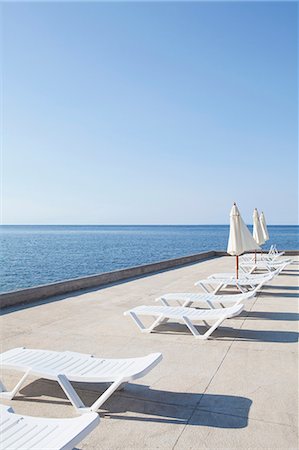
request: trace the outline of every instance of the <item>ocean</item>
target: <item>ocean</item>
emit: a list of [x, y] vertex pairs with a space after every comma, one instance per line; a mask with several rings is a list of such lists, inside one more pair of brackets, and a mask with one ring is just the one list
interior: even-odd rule
[[[1, 225], [0, 230], [0, 292], [7, 292], [68, 279], [107, 272], [115, 270], [211, 250], [226, 250], [229, 231], [229, 225], [135, 226], [11, 226]], [[268, 249], [274, 242], [279, 249], [299, 249], [299, 226], [268, 226], [270, 240], [262, 247]]]

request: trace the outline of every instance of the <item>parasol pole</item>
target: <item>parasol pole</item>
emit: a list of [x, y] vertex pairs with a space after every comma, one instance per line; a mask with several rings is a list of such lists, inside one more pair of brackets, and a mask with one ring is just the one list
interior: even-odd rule
[[238, 281], [239, 266], [239, 257], [240, 256], [236, 255], [236, 278]]

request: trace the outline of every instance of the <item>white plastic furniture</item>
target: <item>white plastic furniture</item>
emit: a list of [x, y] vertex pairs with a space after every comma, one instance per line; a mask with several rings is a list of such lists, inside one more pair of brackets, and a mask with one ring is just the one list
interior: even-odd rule
[[217, 295], [210, 293], [172, 293], [164, 294], [155, 300], [160, 302], [166, 306], [172, 306], [169, 304], [175, 302], [180, 306], [187, 307], [194, 303], [194, 304], [198, 305], [199, 304], [203, 305], [207, 308], [215, 309], [216, 308], [229, 306], [236, 305], [243, 303], [247, 300], [254, 297], [256, 294], [256, 289], [255, 289], [248, 292], [239, 294], [233, 294]]
[[281, 256], [283, 256], [285, 252], [280, 252], [279, 254], [277, 250], [267, 253], [268, 254], [262, 253], [257, 253], [256, 255], [252, 254], [245, 254], [240, 256], [239, 259], [240, 263], [243, 262], [266, 262], [270, 264], [276, 264], [288, 263], [290, 264], [295, 261], [291, 258], [283, 258], [282, 260]]
[[275, 256], [281, 256], [285, 254], [285, 252], [284, 251], [280, 252], [277, 249], [276, 244], [273, 245], [272, 244], [268, 253], [269, 257], [270, 255]]
[[[119, 388], [121, 384], [129, 382], [144, 376], [162, 360], [162, 353], [153, 353], [144, 357], [121, 359], [113, 359], [97, 358], [91, 355], [84, 354], [73, 352], [60, 352], [45, 350], [38, 350], [22, 348], [16, 348], [0, 354], [0, 365], [1, 369], [13, 369], [24, 373], [20, 380], [12, 390], [8, 391], [2, 383], [0, 383], [0, 398], [12, 399], [24, 383], [29, 374], [42, 377], [46, 379], [57, 381], [69, 399], [76, 410], [80, 413], [86, 413], [91, 411], [95, 411]], [[86, 407], [70, 382], [101, 383], [112, 383], [108, 388], [90, 407]]]
[[[258, 284], [255, 282], [261, 280], [265, 279], [268, 280], [269, 278], [271, 279], [278, 275], [282, 269], [283, 268], [279, 267], [278, 268], [274, 270], [269, 273], [259, 273], [257, 274], [240, 272], [239, 275], [238, 279], [243, 280], [253, 281], [253, 283], [247, 283], [250, 284]], [[220, 272], [221, 273], [216, 273], [209, 276], [208, 275], [208, 279], [226, 279], [228, 278], [233, 279], [237, 279], [235, 274], [234, 272], [230, 272], [226, 273]]]
[[[244, 307], [242, 304], [233, 306], [232, 307], [206, 310], [199, 310], [194, 308], [184, 307], [156, 306], [146, 306], [144, 305], [136, 307], [124, 313], [125, 316], [130, 316], [143, 333], [149, 333], [153, 331], [155, 327], [164, 323], [171, 319], [185, 324], [196, 339], [207, 339], [216, 328], [226, 319], [239, 315]], [[208, 329], [204, 334], [200, 334], [193, 322], [202, 321]], [[150, 316], [155, 318], [154, 322], [148, 327], [145, 326], [140, 319], [140, 316]], [[211, 327], [207, 322], [211, 320], [215, 322]]]
[[250, 288], [256, 292], [260, 290], [263, 285], [272, 280], [274, 276], [274, 271], [270, 274], [240, 274], [238, 279], [230, 273], [215, 274], [205, 279], [200, 280], [195, 283], [195, 286], [201, 287], [204, 292], [209, 293], [217, 294], [221, 289], [225, 289], [227, 286], [231, 286], [236, 287], [243, 293], [247, 292]]
[[278, 274], [282, 272], [289, 264], [289, 261], [285, 262], [286, 261], [275, 261], [259, 260], [255, 262], [253, 261], [241, 261], [240, 264], [240, 268], [246, 273], [252, 273], [256, 270], [265, 270], [271, 274], [274, 270], [279, 269]]
[[7, 406], [0, 405], [0, 450], [71, 450], [79, 443], [99, 424], [100, 419], [97, 413], [89, 413], [79, 417], [66, 419], [58, 419], [34, 417], [26, 416], [14, 413], [13, 409]]

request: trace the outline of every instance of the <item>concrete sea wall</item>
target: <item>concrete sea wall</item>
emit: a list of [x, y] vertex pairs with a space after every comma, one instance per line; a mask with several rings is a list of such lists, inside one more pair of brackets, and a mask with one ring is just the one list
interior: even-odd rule
[[25, 304], [55, 296], [62, 295], [73, 292], [83, 290], [99, 287], [126, 280], [174, 268], [185, 265], [191, 264], [218, 256], [217, 252], [212, 251], [197, 254], [158, 262], [124, 269], [105, 273], [72, 279], [31, 288], [23, 289], [11, 292], [0, 294], [0, 308], [12, 306], [19, 304]]

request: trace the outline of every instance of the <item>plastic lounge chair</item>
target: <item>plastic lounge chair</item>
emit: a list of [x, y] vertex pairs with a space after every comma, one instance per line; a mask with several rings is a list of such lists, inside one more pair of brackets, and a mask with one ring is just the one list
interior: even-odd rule
[[272, 244], [268, 253], [269, 256], [281, 256], [285, 254], [285, 252], [284, 251], [280, 252], [277, 249], [276, 244], [273, 245]]
[[285, 255], [285, 253], [284, 251], [280, 252], [279, 253], [276, 247], [277, 246], [273, 246], [274, 250], [271, 252], [270, 250], [268, 254], [261, 254], [261, 258], [262, 262], [264, 260], [272, 262], [287, 262], [292, 263], [295, 261], [291, 258], [283, 258], [282, 260], [281, 256]]
[[[34, 375], [42, 377], [46, 379], [57, 381], [69, 399], [76, 410], [80, 413], [95, 411], [119, 388], [121, 384], [129, 382], [144, 376], [162, 360], [162, 353], [153, 353], [144, 357], [121, 359], [111, 359], [97, 358], [89, 355], [66, 351], [67, 352], [59, 352], [44, 350], [38, 350], [22, 348], [16, 348], [0, 354], [0, 365], [1, 369], [14, 369], [25, 373], [13, 390], [7, 391], [4, 385], [0, 382], [0, 397], [11, 399], [13, 398], [29, 375]], [[70, 382], [101, 383], [112, 383], [106, 391], [89, 407], [85, 406]]]
[[[257, 281], [265, 279], [273, 278], [281, 272], [282, 268], [281, 265], [274, 270], [269, 273], [254, 274], [252, 273], [239, 273], [239, 275], [238, 279], [243, 280], [247, 280], [249, 281], [248, 285], [253, 284], [257, 284], [256, 280]], [[225, 279], [229, 278], [232, 279], [236, 279], [235, 273], [233, 272], [224, 273], [220, 272], [222, 273], [216, 273], [209, 276], [208, 275], [208, 279]], [[254, 282], [252, 283], [250, 282], [252, 281]]]
[[259, 254], [258, 252], [256, 255], [252, 254], [245, 254], [240, 256], [240, 262], [254, 262], [255, 260], [260, 262], [261, 261], [272, 263], [280, 263], [287, 262], [291, 263], [293, 260], [290, 258], [285, 258], [281, 259], [280, 257], [284, 254], [284, 252], [278, 253], [270, 253], [270, 252], [265, 254], [263, 253]]
[[203, 304], [207, 308], [215, 309], [216, 308], [229, 306], [236, 305], [243, 303], [247, 300], [254, 297], [256, 294], [256, 289], [255, 289], [248, 292], [239, 294], [233, 294], [217, 295], [210, 293], [198, 294], [200, 293], [171, 293], [165, 294], [157, 298], [156, 301], [160, 301], [164, 306], [170, 306], [169, 301], [170, 303], [177, 302], [180, 306], [187, 307], [194, 303], [196, 304]]
[[289, 262], [279, 261], [273, 261], [259, 260], [255, 262], [251, 261], [242, 261], [240, 264], [240, 268], [246, 273], [252, 273], [256, 270], [265, 270], [271, 274], [274, 270], [279, 269], [278, 274], [282, 272], [289, 264]]
[[261, 261], [266, 261], [270, 263], [286, 263], [290, 264], [294, 262], [295, 261], [291, 258], [280, 258], [280, 255], [277, 255], [273, 257], [274, 258], [270, 257], [262, 258]]
[[265, 255], [262, 255], [259, 261], [265, 261], [273, 263], [292, 263], [294, 260], [291, 258], [281, 258], [281, 257], [284, 253], [283, 251], [282, 253], [270, 255], [269, 254]]
[[270, 274], [256, 274], [258, 275], [250, 274], [242, 274], [238, 279], [230, 273], [226, 274], [215, 274], [205, 279], [200, 280], [195, 283], [195, 286], [198, 286], [202, 288], [204, 292], [209, 293], [217, 294], [221, 289], [224, 289], [228, 286], [232, 286], [236, 287], [243, 293], [244, 293], [251, 289], [257, 292], [261, 289], [263, 285], [269, 281], [271, 281], [274, 276], [274, 271]]
[[[203, 310], [199, 310], [194, 308], [182, 307], [158, 306], [145, 306], [145, 305], [136, 307], [124, 313], [125, 316], [130, 316], [143, 333], [149, 333], [153, 331], [155, 327], [166, 322], [170, 319], [180, 322], [183, 322], [191, 332], [196, 339], [207, 339], [216, 328], [226, 319], [231, 318], [240, 314], [245, 305], [241, 304], [226, 308]], [[139, 316], [148, 316], [157, 317], [152, 324], [147, 329], [140, 319]], [[204, 334], [200, 334], [193, 324], [198, 321], [203, 321], [208, 328], [208, 329]], [[211, 326], [206, 323], [211, 320], [216, 322]]]
[[33, 417], [15, 414], [12, 408], [0, 404], [0, 446], [1, 450], [71, 450], [80, 442], [99, 424], [100, 419], [97, 413], [90, 413], [80, 417], [65, 419], [60, 419]]

